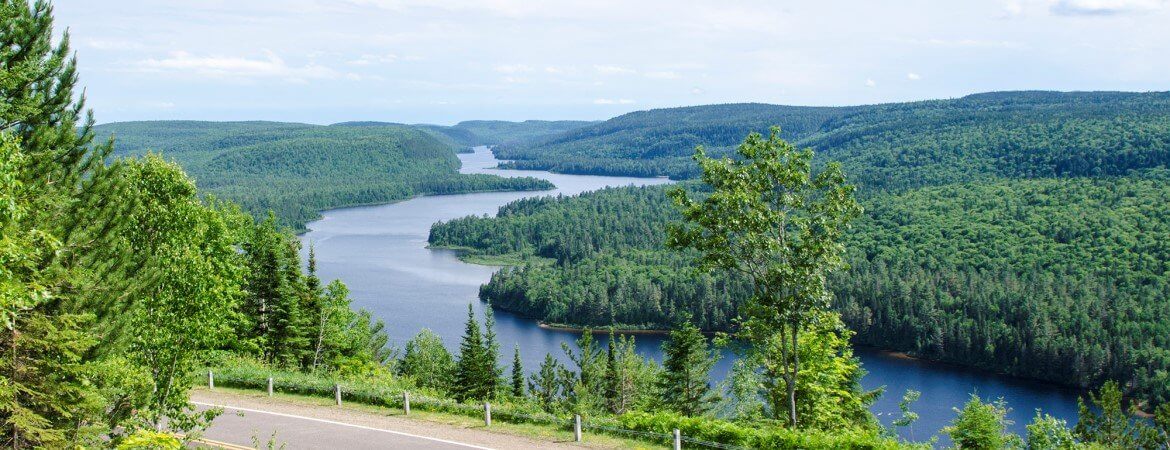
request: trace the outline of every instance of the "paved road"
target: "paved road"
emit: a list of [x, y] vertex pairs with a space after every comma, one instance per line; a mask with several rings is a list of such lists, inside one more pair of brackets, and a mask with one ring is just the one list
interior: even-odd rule
[[224, 406], [224, 413], [218, 417], [204, 435], [208, 440], [251, 448], [255, 437], [263, 448], [275, 432], [276, 449], [283, 445], [287, 450], [304, 449], [423, 449], [446, 450], [490, 449], [482, 446], [423, 436], [402, 432], [328, 420], [225, 405], [212, 405], [207, 403], [193, 402], [201, 409], [217, 406]]

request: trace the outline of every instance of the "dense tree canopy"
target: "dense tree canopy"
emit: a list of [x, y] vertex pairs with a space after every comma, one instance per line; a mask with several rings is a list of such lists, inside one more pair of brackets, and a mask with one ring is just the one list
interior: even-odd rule
[[[898, 195], [869, 197], [865, 202], [867, 212], [844, 238], [851, 269], [830, 279], [835, 308], [856, 333], [855, 342], [907, 351], [922, 356], [1081, 386], [1091, 386], [1108, 379], [1126, 380], [1153, 399], [1168, 401], [1170, 311], [1168, 283], [1170, 186], [1164, 173], [1156, 171], [1128, 177], [1025, 180], [958, 184], [912, 190]], [[662, 251], [665, 224], [678, 219], [661, 187], [608, 189], [575, 197], [522, 200], [502, 207], [498, 218], [462, 218], [433, 227], [431, 238], [433, 244], [462, 246], [493, 254], [514, 253], [535, 258], [531, 263], [498, 272], [480, 293], [497, 306], [550, 322], [663, 329], [688, 312], [704, 330], [730, 330], [741, 302], [750, 296], [750, 285], [741, 278], [692, 273], [686, 256]]]
[[817, 150], [820, 161], [840, 161], [853, 182], [865, 189], [893, 189], [1004, 177], [1060, 177], [1122, 175], [1134, 170], [1167, 165], [1170, 157], [1170, 93], [1060, 92], [1002, 92], [972, 95], [956, 99], [850, 107], [797, 107], [755, 104], [714, 105], [639, 111], [550, 137], [503, 145], [494, 150], [501, 159], [514, 160], [509, 166], [524, 169], [544, 169], [569, 173], [670, 177], [680, 179], [698, 177], [699, 169], [688, 158], [696, 145], [705, 145], [713, 156], [728, 155], [748, 132], [766, 133], [773, 124], [783, 127], [783, 138]]
[[421, 195], [503, 190], [539, 190], [553, 187], [546, 181], [529, 178], [506, 178], [488, 175], [466, 175], [457, 173], [460, 163], [451, 148], [425, 132], [410, 126], [390, 124], [320, 126], [294, 123], [250, 122], [155, 121], [115, 123], [95, 127], [95, 134], [117, 137], [115, 156], [139, 156], [153, 151], [182, 165], [204, 191], [235, 202], [258, 218], [273, 210], [281, 225], [300, 227], [319, 216], [319, 211], [332, 208], [390, 202]]

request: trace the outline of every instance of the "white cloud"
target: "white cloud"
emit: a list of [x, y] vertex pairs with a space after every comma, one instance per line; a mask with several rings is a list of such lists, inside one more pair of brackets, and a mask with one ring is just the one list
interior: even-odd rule
[[594, 104], [599, 105], [611, 105], [618, 104], [627, 105], [637, 103], [633, 100], [629, 99], [616, 99], [598, 98], [593, 101]]
[[865, 82], [865, 86], [872, 88], [877, 86], [877, 84], [875, 80], [871, 79], [867, 79]]
[[911, 72], [907, 74], [907, 79], [912, 81], [916, 81], [921, 79], [921, 77], [918, 73]]
[[343, 76], [346, 80], [355, 81], [383, 81], [386, 79], [384, 77], [377, 75], [367, 75], [355, 73], [347, 73]]
[[371, 54], [365, 54], [358, 58], [346, 62], [348, 63], [346, 64], [358, 66], [365, 66], [387, 64], [395, 62], [400, 58], [394, 54], [375, 55]]
[[133, 41], [117, 39], [87, 39], [83, 42], [87, 47], [99, 50], [119, 51], [138, 50], [145, 48], [145, 47], [142, 43]]
[[251, 59], [243, 57], [208, 56], [196, 56], [184, 51], [171, 52], [169, 57], [161, 59], [149, 59], [141, 61], [137, 64], [137, 70], [143, 72], [191, 74], [209, 78], [244, 79], [274, 78], [292, 82], [305, 82], [310, 79], [333, 79], [342, 76], [339, 72], [324, 66], [313, 64], [297, 67], [290, 66], [274, 53], [267, 50], [265, 59]]
[[655, 72], [648, 72], [644, 75], [648, 78], [657, 79], [677, 79], [682, 77], [677, 72], [671, 71], [657, 71]]
[[1059, 15], [1108, 15], [1147, 12], [1161, 9], [1167, 5], [1167, 0], [1058, 0], [1050, 5], [1050, 12]]
[[594, 69], [600, 74], [605, 75], [622, 75], [637, 74], [636, 70], [624, 67], [613, 65], [593, 65]]
[[698, 87], [693, 87], [690, 91], [691, 94], [698, 95], [705, 93], [706, 92], [702, 89]]
[[528, 72], [532, 71], [534, 69], [532, 67], [524, 64], [498, 64], [493, 67], [493, 70], [496, 72], [506, 74], [512, 74]]
[[985, 40], [975, 39], [944, 39], [933, 38], [929, 39], [900, 39], [897, 41], [918, 45], [938, 47], [956, 47], [979, 48], [1000, 48], [1017, 49], [1025, 47], [1020, 42], [1008, 41]]
[[1021, 15], [1024, 11], [1024, 7], [1020, 0], [1008, 0], [1004, 2], [1003, 8], [1005, 15], [1009, 17], [1013, 17]]

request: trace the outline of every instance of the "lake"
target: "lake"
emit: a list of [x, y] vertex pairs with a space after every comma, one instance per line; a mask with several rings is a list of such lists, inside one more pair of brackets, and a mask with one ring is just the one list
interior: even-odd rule
[[[423, 327], [440, 335], [449, 349], [456, 350], [464, 329], [468, 303], [482, 319], [484, 305], [478, 299], [478, 287], [487, 282], [497, 268], [463, 263], [452, 250], [426, 248], [431, 224], [469, 215], [494, 215], [500, 206], [520, 198], [548, 195], [573, 195], [610, 186], [669, 184], [667, 179], [569, 175], [542, 172], [493, 169], [498, 162], [486, 147], [477, 147], [474, 153], [460, 155], [463, 173], [486, 173], [512, 177], [531, 176], [549, 180], [558, 187], [553, 191], [484, 193], [422, 197], [392, 204], [325, 211], [321, 220], [308, 224], [309, 232], [302, 235], [306, 254], [310, 242], [315, 246], [319, 275], [325, 282], [338, 278], [348, 284], [354, 306], [366, 309], [385, 321], [392, 344], [400, 348]], [[886, 394], [871, 408], [886, 424], [898, 414], [898, 403], [907, 388], [923, 392], [913, 409], [921, 415], [911, 437], [924, 441], [945, 426], [955, 416], [951, 408], [961, 406], [973, 392], [986, 399], [1005, 398], [1012, 409], [1013, 431], [1021, 434], [1037, 409], [1075, 423], [1077, 391], [1046, 384], [960, 367], [899, 357], [875, 349], [859, 348], [855, 350], [868, 374], [861, 382], [867, 390], [885, 386]], [[578, 333], [540, 328], [536, 321], [496, 310], [496, 328], [505, 364], [510, 365], [513, 346], [519, 346], [525, 369], [535, 370], [548, 352], [568, 363], [561, 349], [562, 344], [572, 344]], [[661, 360], [662, 335], [637, 335], [638, 350], [643, 354]], [[721, 380], [731, 366], [731, 354], [726, 354], [711, 373], [715, 380]], [[903, 435], [910, 438], [911, 430], [902, 430]]]

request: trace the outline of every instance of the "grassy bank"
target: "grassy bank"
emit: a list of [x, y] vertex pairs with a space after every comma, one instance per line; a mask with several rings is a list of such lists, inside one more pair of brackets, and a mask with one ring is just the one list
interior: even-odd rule
[[[403, 392], [410, 392], [411, 418], [464, 427], [483, 426], [483, 404], [478, 402], [458, 402], [437, 391], [417, 387], [411, 378], [392, 375], [382, 369], [365, 375], [311, 374], [272, 368], [246, 359], [231, 358], [219, 361], [207, 369], [214, 373], [215, 389], [265, 397], [269, 376], [273, 379], [274, 397], [283, 400], [321, 405], [333, 403], [335, 386], [341, 386], [344, 407], [390, 415], [403, 413]], [[670, 445], [674, 428], [681, 430], [685, 444], [691, 448], [789, 448], [822, 449], [851, 448], [885, 449], [908, 448], [907, 444], [885, 436], [877, 429], [835, 430], [831, 432], [812, 430], [791, 431], [774, 424], [742, 424], [706, 417], [682, 417], [672, 413], [635, 411], [617, 416], [599, 413], [582, 414], [582, 429], [590, 446], [621, 448], [650, 448]], [[573, 415], [566, 412], [554, 414], [543, 411], [532, 399], [503, 396], [492, 401], [492, 430], [535, 438], [562, 441], [572, 441]], [[207, 389], [207, 370], [191, 381], [197, 389]]]

